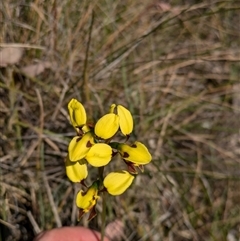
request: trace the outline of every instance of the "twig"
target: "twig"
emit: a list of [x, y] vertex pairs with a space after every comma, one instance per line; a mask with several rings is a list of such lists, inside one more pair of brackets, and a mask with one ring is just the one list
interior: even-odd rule
[[52, 209], [53, 213], [57, 226], [58, 227], [62, 227], [61, 219], [60, 218], [58, 213], [57, 208], [54, 202], [53, 196], [51, 190], [46, 176], [44, 172], [43, 174], [43, 179], [44, 183], [47, 193], [49, 199], [50, 205]]
[[33, 227], [35, 234], [37, 234], [41, 232], [43, 230], [41, 230], [33, 216], [31, 211], [27, 211], [27, 215], [29, 219], [29, 220], [31, 223]]

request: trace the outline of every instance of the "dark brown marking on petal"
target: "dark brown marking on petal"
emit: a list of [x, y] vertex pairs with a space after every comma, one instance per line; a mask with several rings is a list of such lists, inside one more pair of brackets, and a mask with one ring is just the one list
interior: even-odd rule
[[93, 146], [91, 142], [89, 140], [86, 145], [86, 147], [90, 148], [91, 147]]
[[83, 125], [79, 126], [77, 126], [75, 127], [81, 130], [83, 126]]
[[133, 148], [137, 148], [137, 145], [136, 144], [132, 144], [131, 147]]
[[76, 142], [78, 142], [83, 138], [80, 137], [76, 139]]
[[82, 137], [84, 133], [82, 130], [82, 127], [78, 126], [76, 126], [78, 134], [78, 135]]
[[122, 156], [124, 158], [130, 157], [128, 156], [130, 155], [126, 152], [124, 152]]

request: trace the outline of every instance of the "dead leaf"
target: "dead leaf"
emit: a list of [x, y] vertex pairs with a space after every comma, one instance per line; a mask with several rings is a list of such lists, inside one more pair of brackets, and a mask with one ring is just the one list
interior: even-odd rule
[[21, 58], [23, 54], [23, 49], [18, 47], [4, 47], [0, 52], [0, 65], [1, 67], [5, 67], [10, 64], [14, 64], [18, 62]]
[[41, 61], [35, 64], [29, 65], [25, 67], [24, 66], [21, 70], [28, 76], [31, 77], [35, 77], [40, 74], [46, 69], [50, 68], [54, 68], [55, 65], [56, 67], [56, 63], [47, 61]]

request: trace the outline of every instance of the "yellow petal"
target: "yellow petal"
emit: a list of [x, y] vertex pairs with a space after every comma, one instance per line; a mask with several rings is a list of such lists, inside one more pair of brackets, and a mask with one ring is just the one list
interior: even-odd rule
[[113, 137], [119, 128], [119, 117], [115, 114], [111, 113], [105, 115], [99, 119], [95, 126], [94, 131], [97, 136], [103, 139], [108, 139], [112, 137]]
[[123, 159], [131, 162], [137, 165], [143, 165], [149, 163], [152, 159], [152, 157], [148, 150], [146, 146], [140, 142], [136, 141], [132, 146], [130, 146], [126, 144], [120, 144], [119, 147], [120, 154], [122, 155]]
[[130, 111], [124, 107], [120, 105], [118, 105], [117, 108], [117, 113], [120, 118], [119, 117], [119, 122], [121, 131], [124, 135], [128, 135], [132, 132], [133, 128], [133, 119]]
[[107, 165], [111, 160], [112, 156], [112, 150], [110, 146], [104, 143], [98, 143], [91, 147], [87, 154], [85, 158], [91, 165], [95, 167], [99, 167]]
[[135, 177], [128, 172], [126, 171], [119, 171], [117, 172], [112, 172], [107, 175], [104, 179], [103, 183], [109, 194], [110, 193], [112, 195], [119, 195], [123, 193], [132, 183]]
[[110, 113], [114, 113], [114, 112], [116, 105], [117, 104], [112, 104], [110, 108]]
[[81, 103], [75, 99], [71, 99], [71, 100], [68, 104], [68, 108], [71, 122], [74, 127], [80, 127], [86, 124], [87, 116], [86, 118], [86, 113], [85, 109]]
[[76, 197], [76, 205], [85, 212], [89, 212], [96, 204], [97, 200], [99, 199], [98, 192], [98, 186], [95, 181], [92, 186], [85, 192], [82, 190], [79, 191]]
[[87, 125], [83, 125], [81, 129], [83, 133], [86, 133], [90, 131], [90, 127]]
[[71, 181], [74, 182], [80, 182], [86, 178], [88, 174], [87, 167], [86, 163], [80, 161], [76, 162], [72, 162], [70, 161], [68, 155], [65, 162], [66, 170], [66, 174]]
[[94, 144], [94, 140], [91, 132], [86, 132], [88, 133], [84, 134], [81, 140], [79, 136], [74, 137], [70, 142], [68, 148], [70, 162], [71, 161], [73, 162], [78, 161], [84, 158], [92, 145]]

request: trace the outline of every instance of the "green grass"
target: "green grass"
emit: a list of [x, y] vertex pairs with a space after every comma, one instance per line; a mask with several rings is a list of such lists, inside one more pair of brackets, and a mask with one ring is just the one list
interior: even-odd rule
[[[123, 196], [109, 198], [107, 209], [107, 223], [120, 219], [124, 225], [124, 234], [121, 240], [148, 241], [171, 240], [192, 240], [221, 241], [232, 235], [235, 241], [239, 239], [240, 220], [239, 191], [240, 157], [239, 122], [240, 116], [239, 83], [240, 75], [239, 52], [240, 36], [239, 21], [240, 1], [171, 1], [171, 3], [126, 0], [122, 1], [41, 1], [27, 1], [23, 4], [8, 0], [1, 4], [0, 9], [1, 28], [0, 37], [0, 51], [7, 46], [18, 44], [24, 51], [22, 58], [16, 62], [0, 69], [0, 121], [1, 125], [0, 172], [0, 220], [1, 240], [31, 240], [38, 231], [64, 225], [82, 225], [101, 230], [101, 214], [88, 224], [85, 218], [77, 224], [77, 212], [74, 202], [74, 194], [81, 186], [70, 183], [65, 174], [64, 163], [68, 142], [75, 133], [68, 120], [67, 103], [73, 97], [82, 102], [87, 110], [90, 120], [96, 120], [107, 111], [111, 103], [119, 103], [129, 108], [133, 114], [135, 125], [135, 130], [130, 140], [139, 140], [145, 143], [153, 156], [153, 162], [145, 168], [145, 173], [139, 176], [133, 185]], [[23, 68], [39, 62], [48, 63], [48, 67], [36, 75], [27, 75]], [[97, 209], [101, 210], [101, 200]], [[49, 184], [50, 192], [46, 191]]]

